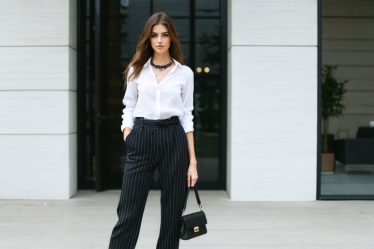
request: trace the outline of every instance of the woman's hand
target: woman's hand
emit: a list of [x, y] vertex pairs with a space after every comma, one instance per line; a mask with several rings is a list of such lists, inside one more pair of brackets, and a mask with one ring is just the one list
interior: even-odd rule
[[124, 141], [125, 141], [127, 137], [130, 133], [132, 130], [131, 128], [125, 128], [123, 132], [123, 137]]
[[195, 162], [191, 162], [188, 169], [187, 178], [187, 183], [188, 187], [194, 187], [198, 178], [197, 167], [197, 163]]

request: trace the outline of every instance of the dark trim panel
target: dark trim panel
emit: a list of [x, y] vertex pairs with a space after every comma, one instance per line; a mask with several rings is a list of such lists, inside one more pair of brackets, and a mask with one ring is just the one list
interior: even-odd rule
[[227, 190], [227, 181], [226, 183], [227, 175], [227, 148], [228, 150], [227, 141], [227, 103], [228, 105], [227, 96], [227, 88], [228, 90], [227, 75], [228, 66], [227, 55], [228, 54], [227, 47], [228, 33], [227, 21], [228, 11], [227, 0], [220, 0], [221, 12], [221, 63], [222, 75], [221, 84], [221, 113], [222, 111], [221, 118], [222, 116], [221, 123], [221, 130], [222, 128], [221, 134], [220, 151], [221, 151], [219, 160], [220, 164], [220, 172], [223, 174], [219, 176], [220, 180], [219, 186], [221, 190], [222, 189]]
[[321, 197], [321, 134], [321, 98], [322, 100], [321, 91], [321, 83], [322, 61], [322, 0], [318, 0], [317, 5], [317, 19], [318, 17], [317, 24], [317, 99], [317, 137], [317, 179], [316, 198], [318, 201]]
[[86, 109], [85, 94], [85, 84], [86, 80], [85, 67], [85, 59], [87, 55], [85, 47], [86, 35], [85, 20], [86, 22], [86, 1], [77, 1], [77, 69], [77, 134], [77, 167], [78, 189], [87, 189], [88, 187], [85, 180], [83, 182], [84, 176], [84, 172], [87, 159], [86, 154], [86, 147], [85, 120], [80, 117], [84, 114]]
[[322, 195], [320, 199], [321, 200], [374, 200], [374, 197], [370, 195]]
[[83, 0], [81, 1], [77, 1], [77, 79], [77, 161], [78, 183], [78, 189], [94, 189], [93, 170], [93, 145], [92, 140], [93, 136], [92, 119], [92, 109], [91, 109], [93, 98], [91, 93], [92, 91], [92, 83], [94, 79], [94, 70], [92, 70], [94, 61], [92, 57], [94, 54], [95, 49], [93, 45], [94, 39], [93, 35], [94, 19], [94, 7], [93, 0]]

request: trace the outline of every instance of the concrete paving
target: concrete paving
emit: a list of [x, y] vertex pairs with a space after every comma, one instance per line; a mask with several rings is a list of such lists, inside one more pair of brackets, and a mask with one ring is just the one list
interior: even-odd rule
[[[179, 249], [316, 249], [374, 249], [374, 201], [322, 201], [300, 202], [231, 202], [224, 191], [199, 191], [208, 220], [208, 234], [189, 241], [181, 241]], [[0, 200], [0, 249], [106, 249], [112, 229], [117, 219], [116, 211], [120, 190], [112, 190], [98, 193], [91, 191], [79, 191], [77, 195], [70, 200]], [[156, 190], [151, 190], [148, 198], [138, 242], [136, 249], [150, 249], [155, 248], [159, 230], [160, 214], [160, 192]], [[187, 213], [199, 210], [193, 198], [189, 198]]]

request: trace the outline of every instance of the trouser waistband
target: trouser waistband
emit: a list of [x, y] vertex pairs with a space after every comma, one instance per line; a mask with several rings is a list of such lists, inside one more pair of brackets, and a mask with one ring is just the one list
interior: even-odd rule
[[159, 126], [165, 126], [178, 124], [180, 122], [178, 116], [172, 116], [172, 117], [165, 119], [156, 119], [158, 120], [152, 119], [147, 119], [143, 117], [136, 117], [134, 121], [134, 124], [139, 125]]

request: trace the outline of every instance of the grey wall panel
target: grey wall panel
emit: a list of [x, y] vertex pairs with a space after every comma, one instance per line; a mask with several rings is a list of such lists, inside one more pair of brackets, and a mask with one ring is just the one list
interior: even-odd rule
[[[231, 55], [230, 112], [231, 129], [230, 136], [231, 150], [230, 155], [232, 168], [231, 173], [231, 197], [237, 200], [310, 200], [315, 198], [317, 110], [317, 48], [305, 47], [256, 47], [232, 46]], [[302, 181], [303, 188], [299, 187]]]
[[69, 91], [68, 93], [67, 91], [68, 104], [68, 108], [67, 106], [68, 112], [68, 117], [66, 117], [68, 120], [68, 129], [69, 133], [73, 133], [77, 132], [77, 93], [73, 91]]
[[323, 15], [326, 16], [334, 16], [332, 17], [341, 16], [355, 17], [360, 16], [373, 16], [374, 14], [374, 1], [370, 0], [323, 0]]
[[[366, 105], [366, 103], [363, 105], [355, 105], [357, 106], [350, 105], [346, 106], [344, 114], [346, 116], [371, 116], [368, 118], [374, 118], [374, 105]], [[366, 122], [366, 125], [364, 126], [368, 126], [370, 124]]]
[[339, 62], [336, 64], [338, 67], [335, 75], [337, 79], [342, 80], [348, 80], [347, 84], [347, 88], [354, 89], [353, 85], [357, 85], [357, 88], [360, 88], [360, 84], [369, 86], [374, 84], [373, 83], [374, 73], [373, 66], [369, 65], [346, 65], [338, 64]]
[[374, 91], [348, 91], [345, 96], [343, 101], [347, 107], [367, 106], [372, 106], [374, 110], [374, 103], [373, 99], [374, 95]]
[[65, 46], [69, 44], [69, 1], [65, 0], [31, 0], [33, 1], [23, 0], [16, 1], [12, 0], [2, 0], [0, 10], [0, 34], [2, 34], [0, 41], [0, 46]]
[[69, 157], [68, 155], [69, 161], [69, 181], [68, 179], [69, 185], [69, 197], [73, 197], [77, 192], [78, 188], [78, 184], [77, 167], [78, 167], [77, 162], [77, 134], [75, 133], [71, 133], [73, 134], [69, 134], [68, 143]]
[[[374, 91], [374, 85], [372, 80], [365, 80], [357, 79], [353, 80], [351, 79], [346, 85], [346, 90], [349, 91]], [[340, 76], [343, 78], [347, 78], [348, 77]]]
[[71, 100], [69, 91], [0, 91], [0, 130], [1, 134], [67, 134], [76, 131], [76, 125], [69, 125], [69, 117], [75, 115], [69, 113], [69, 100]]
[[281, 0], [254, 1], [242, 0], [237, 0], [231, 2], [232, 14], [231, 27], [232, 41], [232, 45], [300, 45], [315, 46], [317, 43], [317, 1], [313, 0]]
[[69, 57], [68, 59], [69, 75], [68, 73], [69, 79], [68, 83], [69, 83], [68, 89], [72, 91], [77, 91], [77, 51], [71, 48], [69, 48], [68, 57]]
[[0, 135], [0, 167], [1, 171], [0, 178], [0, 199], [65, 199], [69, 198], [69, 166], [69, 155], [68, 151], [69, 147], [69, 135]]
[[324, 50], [323, 55], [323, 63], [326, 64], [330, 64], [347, 66], [372, 66], [374, 69], [374, 51], [354, 51], [340, 50], [336, 51], [328, 50]]
[[76, 50], [77, 48], [77, 0], [69, 0], [69, 45]]
[[359, 52], [362, 51], [366, 51], [373, 52], [374, 50], [374, 39], [359, 39], [349, 38], [345, 39], [333, 38], [324, 38], [323, 41], [323, 47], [324, 51], [328, 50], [335, 51], [333, 50], [342, 51], [340, 50], [347, 51], [355, 51]]
[[[69, 82], [69, 47], [0, 47], [0, 90], [66, 90], [70, 89]], [[75, 74], [75, 70], [71, 67], [71, 73]], [[75, 86], [71, 83], [73, 90]]]
[[[333, 38], [338, 39], [336, 38], [343, 39], [374, 39], [374, 27], [373, 29], [374, 21], [374, 16], [370, 18], [361, 18], [357, 15], [356, 18], [334, 18], [324, 17], [323, 26], [323, 37], [329, 39]], [[356, 5], [352, 5], [352, 9], [354, 9]]]

